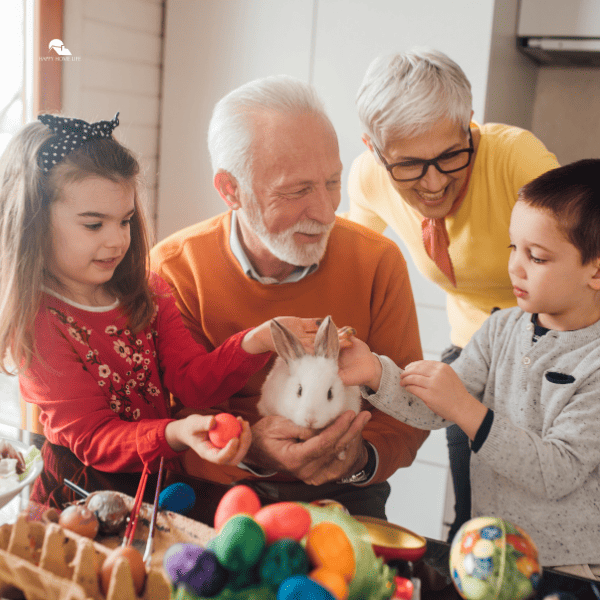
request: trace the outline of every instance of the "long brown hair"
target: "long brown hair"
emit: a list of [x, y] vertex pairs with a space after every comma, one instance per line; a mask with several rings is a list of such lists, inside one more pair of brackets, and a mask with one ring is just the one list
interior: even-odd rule
[[51, 276], [46, 268], [45, 259], [50, 242], [50, 205], [61, 197], [62, 188], [68, 183], [96, 176], [120, 183], [133, 183], [135, 191], [134, 198], [135, 211], [130, 224], [131, 243], [128, 251], [105, 288], [118, 298], [133, 331], [139, 331], [149, 323], [154, 311], [153, 297], [148, 284], [148, 255], [150, 242], [144, 205], [140, 198], [141, 181], [139, 164], [133, 153], [112, 138], [94, 139], [69, 154], [46, 174], [38, 167], [37, 157], [40, 147], [53, 134], [41, 123], [36, 121], [25, 126], [11, 141], [0, 159], [0, 372], [12, 373], [25, 371], [35, 353], [34, 322], [41, 303], [42, 286]]

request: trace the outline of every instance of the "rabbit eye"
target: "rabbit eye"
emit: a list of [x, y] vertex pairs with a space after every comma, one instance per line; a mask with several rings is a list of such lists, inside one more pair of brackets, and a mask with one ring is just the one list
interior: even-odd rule
[[298, 389], [297, 394], [299, 398], [302, 394], [302, 387], [301, 383], [298, 387]]
[[332, 389], [331, 387], [328, 391], [327, 398], [329, 400], [331, 400], [333, 398], [333, 394]]

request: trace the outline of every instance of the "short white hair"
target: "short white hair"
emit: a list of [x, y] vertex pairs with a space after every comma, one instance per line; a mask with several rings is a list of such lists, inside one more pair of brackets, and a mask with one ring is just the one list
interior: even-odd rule
[[357, 95], [358, 114], [364, 130], [381, 150], [393, 137], [408, 138], [420, 135], [432, 129], [438, 121], [447, 118], [456, 122], [466, 131], [469, 126], [472, 109], [471, 85], [462, 69], [452, 60], [440, 51], [427, 48], [415, 48], [409, 51], [376, 58], [369, 66]]
[[323, 105], [313, 86], [293, 77], [285, 75], [278, 75], [255, 80], [242, 85], [225, 96], [215, 105], [208, 129], [208, 147], [214, 174], [224, 170], [233, 175], [241, 185], [249, 188], [252, 180], [252, 144], [254, 136], [253, 117], [265, 112], [273, 112], [294, 114], [303, 113], [312, 113], [324, 119], [327, 123], [331, 124]]

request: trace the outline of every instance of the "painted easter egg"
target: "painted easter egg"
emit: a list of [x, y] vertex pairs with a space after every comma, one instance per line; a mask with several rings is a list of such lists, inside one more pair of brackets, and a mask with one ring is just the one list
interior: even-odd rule
[[282, 583], [277, 592], [277, 600], [336, 600], [334, 596], [317, 582], [306, 576], [298, 575], [287, 579]]
[[242, 431], [242, 426], [235, 416], [228, 413], [220, 413], [215, 415], [216, 425], [208, 433], [208, 437], [213, 445], [219, 448], [224, 448], [231, 439], [239, 437]]
[[276, 590], [286, 578], [296, 575], [305, 575], [308, 573], [310, 566], [308, 558], [304, 549], [298, 542], [292, 539], [280, 539], [268, 546], [261, 560], [259, 567], [260, 581]]
[[265, 534], [261, 526], [251, 517], [247, 515], [239, 514], [232, 517], [223, 525], [219, 534], [209, 542], [208, 546], [215, 554], [221, 565], [231, 571], [237, 571], [246, 570], [258, 563], [264, 551], [266, 544]]
[[174, 587], [184, 587], [199, 596], [214, 596], [222, 589], [227, 581], [228, 574], [225, 568], [221, 566], [213, 552], [199, 545], [188, 543], [175, 543], [167, 550], [163, 558], [163, 567]]
[[356, 565], [353, 547], [347, 535], [339, 525], [325, 521], [313, 527], [309, 533], [306, 542], [306, 551], [313, 566], [326, 568], [338, 572], [343, 575], [346, 581], [350, 581], [354, 576]]
[[349, 592], [348, 585], [344, 577], [341, 573], [321, 567], [310, 572], [308, 576], [326, 589], [334, 596], [336, 600], [347, 600]]
[[460, 595], [467, 600], [524, 600], [535, 593], [541, 578], [542, 570], [538, 562], [536, 546], [527, 533], [517, 526], [503, 519], [492, 517], [478, 517], [466, 522], [456, 534], [452, 542], [450, 552], [450, 569], [453, 582]]
[[254, 515], [261, 509], [261, 502], [256, 492], [246, 485], [236, 485], [227, 491], [221, 499], [217, 507], [214, 518], [214, 528], [218, 533], [225, 522], [229, 520], [232, 516], [239, 514]]
[[188, 513], [195, 505], [196, 495], [192, 487], [186, 483], [179, 482], [170, 485], [160, 492], [159, 497], [159, 510], [167, 510], [184, 515]]
[[311, 523], [311, 517], [309, 511], [300, 504], [293, 502], [281, 502], [262, 507], [254, 516], [255, 520], [262, 526], [266, 534], [267, 544], [270, 544], [279, 539], [284, 538], [289, 538], [299, 541], [307, 535], [310, 529]]

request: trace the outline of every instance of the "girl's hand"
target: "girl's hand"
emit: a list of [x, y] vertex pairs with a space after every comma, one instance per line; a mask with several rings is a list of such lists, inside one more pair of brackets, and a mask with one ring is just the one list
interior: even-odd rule
[[449, 365], [436, 361], [418, 361], [409, 364], [401, 375], [400, 383], [408, 391], [419, 398], [434, 412], [443, 418], [459, 425], [471, 440], [473, 440], [487, 412], [487, 408], [468, 392], [464, 385], [455, 372]]
[[239, 438], [232, 438], [225, 447], [220, 449], [213, 445], [208, 438], [208, 431], [216, 426], [215, 416], [192, 414], [183, 419], [169, 423], [165, 431], [165, 436], [171, 448], [177, 451], [182, 451], [189, 448], [195, 451], [201, 458], [217, 464], [224, 464], [234, 466], [243, 460], [252, 442], [252, 436], [249, 424], [240, 417], [236, 417], [243, 428]]
[[[302, 344], [306, 351], [310, 353], [314, 353], [314, 340], [320, 320], [315, 318], [283, 317], [277, 317], [276, 320], [281, 324], [293, 332]], [[241, 346], [245, 351], [251, 354], [258, 354], [269, 351], [276, 351], [270, 330], [270, 320], [269, 320], [248, 332], [244, 337]]]
[[382, 372], [381, 364], [379, 360], [370, 350], [367, 344], [355, 337], [351, 336], [340, 352], [338, 361], [340, 377], [345, 385], [366, 385], [376, 392], [379, 388]]

